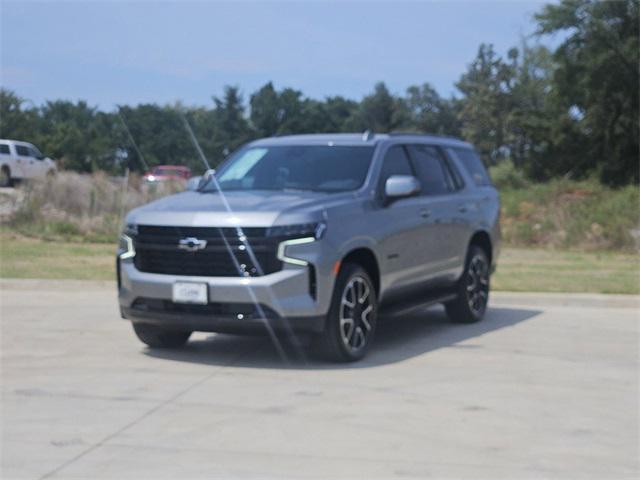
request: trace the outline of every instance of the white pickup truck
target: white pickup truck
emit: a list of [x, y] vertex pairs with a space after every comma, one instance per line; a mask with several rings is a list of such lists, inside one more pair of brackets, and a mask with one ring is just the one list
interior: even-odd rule
[[30, 143], [14, 140], [0, 139], [0, 187], [7, 187], [12, 185], [15, 180], [44, 178], [48, 174], [55, 173], [57, 168], [54, 160], [44, 156], [37, 147]]

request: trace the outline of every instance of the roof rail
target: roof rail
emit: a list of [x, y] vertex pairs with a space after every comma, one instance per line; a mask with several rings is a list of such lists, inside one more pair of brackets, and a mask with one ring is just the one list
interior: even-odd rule
[[368, 129], [363, 133], [362, 138], [363, 141], [368, 141], [373, 139], [375, 135], [374, 132]]
[[461, 139], [453, 136], [433, 133], [411, 132], [401, 132], [395, 131], [397, 132], [391, 132], [387, 135], [392, 136], [408, 136], [431, 137], [436, 137], [455, 140], [460, 141], [465, 141]]

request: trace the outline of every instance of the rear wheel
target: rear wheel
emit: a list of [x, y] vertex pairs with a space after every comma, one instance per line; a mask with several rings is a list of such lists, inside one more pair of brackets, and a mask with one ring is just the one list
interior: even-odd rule
[[153, 325], [138, 323], [133, 323], [133, 329], [139, 339], [150, 347], [153, 348], [175, 348], [184, 345], [192, 333], [188, 331], [180, 331], [166, 330]]
[[490, 271], [488, 257], [484, 250], [478, 246], [472, 245], [469, 250], [464, 271], [457, 285], [457, 298], [445, 305], [447, 313], [451, 321], [459, 323], [471, 323], [476, 322], [482, 319], [486, 311], [489, 297], [490, 283]]
[[10, 187], [11, 185], [11, 177], [9, 168], [5, 166], [0, 169], [0, 187], [4, 188], [6, 187]]
[[367, 272], [359, 265], [346, 263], [341, 269], [336, 282], [331, 306], [327, 317], [324, 331], [316, 340], [316, 346], [322, 356], [331, 361], [342, 362], [356, 361], [364, 357], [374, 337], [377, 320], [378, 307], [375, 289]]

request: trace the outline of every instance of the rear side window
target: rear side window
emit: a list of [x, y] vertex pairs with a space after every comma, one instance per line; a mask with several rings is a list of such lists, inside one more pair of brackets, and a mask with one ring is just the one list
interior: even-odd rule
[[28, 147], [20, 145], [15, 145], [16, 151], [19, 156], [23, 156], [27, 157], [30, 156], [30, 152]]
[[0, 144], [0, 154], [10, 154], [9, 144]]
[[422, 193], [428, 195], [437, 195], [449, 193], [453, 189], [452, 180], [448, 172], [445, 171], [442, 159], [438, 151], [435, 147], [423, 145], [415, 145], [409, 147], [410, 154], [414, 162], [417, 172], [417, 174], [422, 186]]
[[414, 175], [410, 162], [406, 154], [404, 147], [400, 145], [395, 145], [390, 147], [385, 156], [380, 176], [381, 188], [383, 188], [386, 181], [391, 175]]
[[465, 187], [465, 183], [462, 176], [457, 168], [450, 158], [445, 158], [444, 161], [446, 169], [449, 173], [453, 181], [454, 186], [454, 190], [459, 190]]
[[477, 186], [491, 186], [492, 184], [491, 180], [480, 158], [474, 150], [463, 148], [455, 148], [450, 149], [460, 160], [462, 164], [469, 174]]

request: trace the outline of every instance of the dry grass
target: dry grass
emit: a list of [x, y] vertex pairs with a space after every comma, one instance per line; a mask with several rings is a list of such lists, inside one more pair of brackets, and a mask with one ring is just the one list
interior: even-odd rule
[[30, 182], [20, 186], [13, 198], [12, 214], [5, 215], [4, 224], [25, 235], [50, 240], [114, 242], [118, 234], [124, 213], [131, 209], [164, 195], [180, 190], [180, 185], [166, 184], [151, 187], [143, 184], [138, 176], [130, 176], [126, 182], [122, 179], [114, 179], [102, 173], [87, 175], [70, 172], [62, 172], [45, 182]]
[[640, 245], [640, 189], [633, 185], [613, 190], [594, 181], [555, 180], [544, 184], [531, 184], [502, 167], [498, 172], [492, 171], [501, 193], [503, 242], [510, 246], [515, 246], [593, 251], [616, 251], [637, 252]]

